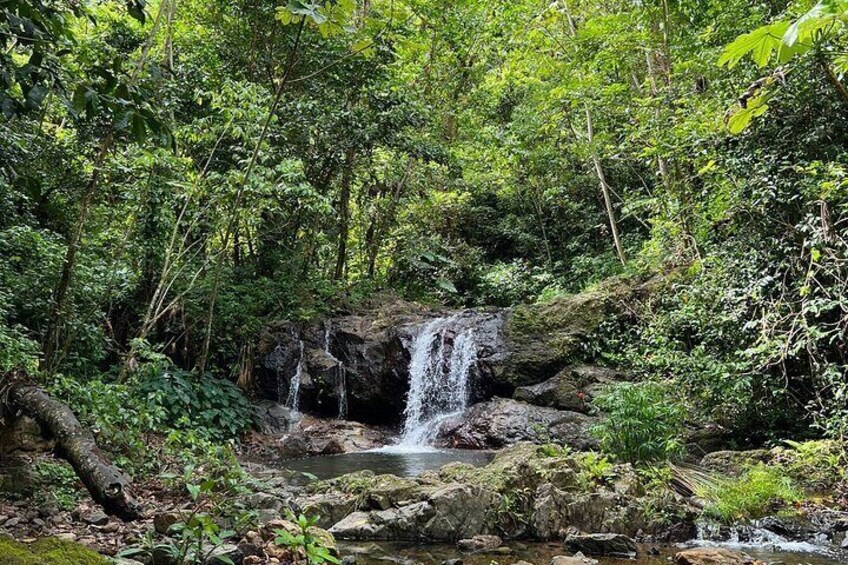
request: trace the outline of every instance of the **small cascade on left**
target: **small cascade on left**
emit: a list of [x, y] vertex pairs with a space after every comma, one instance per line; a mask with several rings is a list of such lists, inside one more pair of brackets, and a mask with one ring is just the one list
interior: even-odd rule
[[299, 359], [293, 376], [289, 384], [288, 396], [286, 402], [286, 406], [295, 412], [299, 412], [300, 390], [300, 386], [305, 368], [305, 343], [301, 338], [299, 341]]
[[347, 397], [346, 368], [343, 362], [332, 353], [331, 342], [332, 344], [332, 326], [329, 320], [325, 323], [324, 346], [324, 352], [336, 365], [337, 369], [336, 380], [338, 404], [338, 419], [342, 420], [346, 418], [347, 414]]

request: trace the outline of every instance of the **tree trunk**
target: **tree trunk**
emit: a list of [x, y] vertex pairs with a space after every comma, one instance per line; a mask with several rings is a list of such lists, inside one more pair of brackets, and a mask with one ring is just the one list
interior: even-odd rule
[[346, 262], [347, 248], [347, 241], [349, 236], [350, 220], [350, 205], [351, 187], [355, 155], [355, 151], [351, 146], [346, 153], [346, 160], [342, 174], [341, 187], [341, 191], [339, 201], [339, 231], [336, 262], [334, 274], [334, 280], [341, 280], [344, 276]]
[[44, 390], [23, 380], [13, 380], [15, 376], [7, 375], [6, 379], [12, 380], [5, 405], [12, 414], [23, 413], [35, 419], [45, 434], [49, 434], [56, 442], [55, 453], [69, 462], [93, 498], [109, 514], [126, 521], [138, 519], [142, 514], [140, 506], [133, 496], [129, 478], [100, 451], [91, 433], [81, 425], [71, 410], [64, 404], [52, 399]]
[[[622, 264], [626, 266], [626, 258], [620, 238], [616, 219], [610, 193], [610, 188], [607, 182], [600, 158], [592, 146], [591, 151], [592, 160], [602, 193], [606, 209], [609, 219], [611, 231], [617, 255]], [[587, 106], [585, 110], [588, 141], [591, 147], [594, 141], [594, 131], [591, 113]]]

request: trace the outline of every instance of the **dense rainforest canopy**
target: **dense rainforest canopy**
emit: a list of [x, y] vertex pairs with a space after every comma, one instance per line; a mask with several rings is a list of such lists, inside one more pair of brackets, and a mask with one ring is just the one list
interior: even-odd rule
[[[0, 370], [25, 369], [92, 420], [116, 419], [113, 449], [139, 441], [117, 433], [162, 424], [209, 430], [216, 437], [234, 436], [247, 426], [233, 382], [249, 383], [258, 334], [268, 322], [346, 312], [389, 294], [454, 307], [543, 302], [611, 278], [662, 278], [665, 290], [634, 309], [626, 324], [611, 322], [600, 331], [588, 356], [685, 391], [689, 412], [719, 417], [743, 435], [753, 431], [762, 439], [793, 430], [841, 438], [848, 428], [846, 345], [848, 325], [846, 87], [848, 1], [708, 0], [458, 0], [227, 1], [191, 0], [68, 2], [61, 0], [6, 0], [0, 11]], [[120, 411], [159, 390], [146, 376], [167, 371], [181, 376], [184, 395], [169, 396], [160, 411]], [[225, 406], [218, 415], [184, 409], [190, 404]]]

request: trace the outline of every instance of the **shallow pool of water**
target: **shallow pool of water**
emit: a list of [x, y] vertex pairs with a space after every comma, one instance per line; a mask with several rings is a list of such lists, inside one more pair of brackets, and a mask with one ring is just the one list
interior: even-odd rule
[[[508, 564], [523, 560], [536, 565], [548, 565], [554, 555], [570, 555], [564, 549], [561, 543], [527, 543], [509, 542], [508, 551], [481, 552], [472, 554], [463, 554], [454, 545], [440, 544], [381, 543], [359, 543], [341, 542], [340, 547], [342, 555], [357, 555], [357, 565], [383, 565], [387, 563], [437, 565], [448, 559], [461, 558], [464, 565], [490, 565], [494, 563]], [[741, 548], [752, 557], [766, 563], [780, 563], [784, 565], [844, 565], [845, 561], [834, 557], [807, 553], [777, 552], [761, 547]], [[658, 547], [659, 555], [648, 555], [651, 546], [640, 546], [639, 556], [636, 560], [628, 559], [598, 558], [600, 565], [669, 565], [671, 557], [683, 548], [669, 547]]]
[[403, 477], [413, 477], [429, 470], [436, 470], [449, 463], [460, 462], [482, 467], [493, 459], [494, 453], [483, 451], [444, 449], [421, 450], [409, 450], [385, 448], [380, 450], [334, 455], [312, 457], [296, 460], [286, 461], [281, 465], [288, 469], [311, 474], [320, 479], [331, 479], [347, 473], [370, 470], [377, 474], [392, 474]]

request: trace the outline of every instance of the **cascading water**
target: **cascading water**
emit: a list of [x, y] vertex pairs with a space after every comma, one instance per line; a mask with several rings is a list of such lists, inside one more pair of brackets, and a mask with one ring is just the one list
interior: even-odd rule
[[447, 418], [461, 412], [467, 408], [469, 399], [469, 376], [477, 361], [477, 349], [472, 328], [462, 328], [457, 323], [459, 315], [435, 319], [424, 326], [413, 342], [409, 369], [410, 384], [403, 431], [399, 446], [406, 448], [427, 446], [438, 431], [439, 424]]
[[303, 340], [299, 340], [300, 356], [296, 368], [295, 373], [289, 383], [289, 389], [286, 406], [296, 412], [299, 410], [299, 391], [305, 364], [305, 345]]
[[331, 324], [328, 320], [325, 326], [324, 347], [324, 351], [329, 358], [336, 363], [337, 369], [337, 386], [338, 408], [338, 419], [345, 419], [347, 415], [347, 396], [346, 373], [346, 368], [343, 362], [334, 356], [331, 350], [332, 329]]

